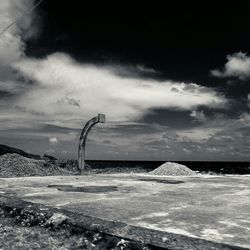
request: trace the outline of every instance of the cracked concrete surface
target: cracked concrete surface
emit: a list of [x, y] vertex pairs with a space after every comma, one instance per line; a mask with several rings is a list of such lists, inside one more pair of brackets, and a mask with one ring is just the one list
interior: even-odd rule
[[[61, 209], [75, 213], [94, 217], [111, 221], [118, 221], [126, 224], [189, 237], [199, 239], [241, 247], [250, 248], [250, 176], [207, 176], [185, 177], [152, 177], [140, 174], [111, 174], [107, 175], [70, 176], [44, 177], [31, 177], [0, 179], [0, 196], [11, 197], [15, 197], [25, 201]], [[72, 185], [73, 187], [116, 186], [118, 190], [93, 193], [87, 192], [62, 191], [55, 187], [47, 187], [50, 185]], [[164, 182], [158, 181], [156, 179], [161, 180], [170, 180]], [[147, 177], [147, 182], [141, 179]], [[148, 180], [151, 177], [152, 181]]]

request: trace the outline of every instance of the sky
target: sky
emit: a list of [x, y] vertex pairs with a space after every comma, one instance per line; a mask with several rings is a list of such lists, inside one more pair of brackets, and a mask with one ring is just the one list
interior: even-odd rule
[[248, 1], [237, 1], [237, 3], [204, 1], [200, 4], [190, 1], [164, 1], [164, 5], [157, 3], [145, 3], [137, 5], [133, 2], [102, 3], [81, 1], [45, 0], [32, 11], [29, 11], [40, 1], [34, 0], [1, 0], [0, 11], [0, 32], [16, 20], [15, 24], [0, 34], [0, 143], [20, 148], [31, 153], [48, 154], [64, 158], [76, 158], [79, 136], [84, 124], [91, 118], [99, 113], [106, 113], [106, 123], [96, 125], [91, 131], [88, 138], [86, 158], [103, 160], [220, 161], [250, 161], [250, 48], [249, 5]]

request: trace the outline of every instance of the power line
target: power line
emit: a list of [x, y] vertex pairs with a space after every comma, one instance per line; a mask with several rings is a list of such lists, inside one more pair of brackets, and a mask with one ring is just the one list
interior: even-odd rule
[[14, 20], [16, 21], [14, 21], [4, 28], [0, 33], [1, 36], [5, 31], [6, 31], [12, 26], [17, 23], [19, 19], [22, 19], [25, 15], [30, 14], [34, 11], [34, 9], [40, 5], [43, 1], [44, 1], [46, 0], [41, 0], [36, 4], [26, 13], [19, 17]]

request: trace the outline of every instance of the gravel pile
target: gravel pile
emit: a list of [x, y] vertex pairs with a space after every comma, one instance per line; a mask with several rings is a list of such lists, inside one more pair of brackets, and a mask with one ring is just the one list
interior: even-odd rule
[[179, 164], [171, 162], [166, 162], [154, 170], [148, 173], [151, 175], [159, 175], [176, 176], [191, 176], [196, 174], [196, 173], [184, 165]]
[[46, 160], [37, 160], [24, 157], [18, 154], [5, 154], [1, 156], [0, 157], [0, 177], [13, 177], [34, 176], [39, 176], [60, 175], [70, 175], [74, 174], [71, 170], [63, 169], [55, 165], [45, 161]]

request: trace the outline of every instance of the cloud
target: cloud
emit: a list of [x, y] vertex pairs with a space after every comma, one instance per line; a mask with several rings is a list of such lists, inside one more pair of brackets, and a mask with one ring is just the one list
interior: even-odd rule
[[65, 98], [59, 99], [58, 102], [59, 104], [62, 103], [68, 104], [74, 106], [80, 107], [80, 100], [75, 100], [75, 99], [71, 97], [72, 98], [67, 97]]
[[250, 113], [242, 113], [239, 117], [235, 118], [226, 117], [226, 116], [215, 115], [214, 117], [206, 118], [206, 122], [205, 122], [198, 126], [192, 127], [194, 128], [176, 130], [176, 132], [179, 137], [179, 141], [184, 141], [185, 137], [190, 143], [198, 143], [201, 145], [206, 145], [211, 147], [218, 146], [225, 147], [225, 150], [227, 150], [227, 147], [233, 143], [237, 143], [241, 147], [249, 141], [248, 137], [250, 137], [250, 133], [248, 132], [250, 127]]
[[156, 140], [152, 140], [144, 143], [143, 146], [144, 147], [151, 150], [166, 151], [169, 149], [169, 146], [168, 146], [166, 141], [163, 139], [160, 139]]
[[239, 121], [243, 124], [245, 125], [249, 125], [250, 123], [250, 113], [242, 113], [240, 116], [240, 117]]
[[250, 58], [247, 54], [242, 52], [238, 52], [227, 56], [227, 62], [224, 67], [225, 68], [221, 70], [215, 69], [217, 70], [212, 70], [211, 73], [213, 76], [222, 78], [229, 77], [235, 77], [241, 80], [245, 80], [249, 78], [250, 76]]
[[141, 64], [135, 65], [130, 65], [128, 64], [125, 66], [121, 64], [117, 64], [115, 65], [106, 65], [106, 69], [108, 69], [108, 67], [111, 71], [119, 76], [129, 78], [154, 78], [161, 75], [161, 73], [152, 68], [149, 68]]
[[195, 110], [191, 112], [190, 115], [192, 117], [198, 121], [202, 122], [206, 120], [206, 117], [203, 110], [199, 111]]
[[56, 138], [58, 137], [52, 137], [48, 139], [50, 140], [49, 141], [51, 145], [55, 145], [59, 143], [58, 139]]
[[195, 142], [202, 143], [206, 143], [208, 139], [212, 137], [217, 133], [223, 129], [224, 128], [213, 126], [211, 124], [211, 127], [207, 126], [206, 128], [205, 126], [199, 127], [193, 127], [195, 128], [181, 130], [176, 132], [179, 137], [183, 140]]
[[22, 18], [18, 19], [18, 22], [12, 26], [7, 30], [3, 33], [0, 34], [0, 91], [7, 92], [7, 93], [16, 94], [23, 89], [23, 84], [19, 81], [17, 81], [17, 75], [13, 71], [12, 64], [22, 59], [25, 55], [25, 40], [35, 36], [38, 30], [37, 26], [37, 22], [33, 22], [37, 17], [35, 18], [34, 12], [27, 14], [32, 7], [34, 2], [33, 0], [1, 0], [0, 9], [0, 31], [3, 31], [7, 26], [18, 18], [18, 17], [23, 16]]
[[121, 129], [120, 133], [103, 129], [96, 130], [91, 136], [93, 145], [100, 145], [99, 138], [104, 138], [112, 143], [103, 145], [101, 146], [109, 151], [111, 156], [114, 150], [121, 152], [118, 154], [123, 155], [123, 152], [130, 152], [129, 157], [139, 158], [143, 159], [149, 157], [149, 159], [177, 160], [209, 160], [229, 160], [250, 159], [246, 149], [250, 147], [250, 134], [249, 129], [250, 113], [244, 113], [236, 118], [231, 118], [227, 116], [215, 115], [206, 117], [206, 122], [200, 124], [196, 124], [191, 128], [186, 129], [182, 128], [171, 128], [161, 125], [157, 126], [153, 125], [138, 126], [138, 129], [134, 130], [132, 137], [130, 130], [125, 132]]
[[[28, 39], [37, 35], [37, 15], [31, 15], [27, 15], [19, 22], [1, 35], [0, 44], [0, 93], [9, 93], [4, 100], [0, 96], [0, 103], [1, 141], [29, 149], [33, 149], [35, 143], [37, 152], [47, 151], [49, 142], [54, 153], [59, 155], [63, 152], [74, 155], [76, 151], [80, 130], [87, 119], [101, 112], [107, 115], [107, 124], [102, 124], [102, 129], [97, 129], [91, 134], [88, 143], [90, 157], [95, 158], [97, 151], [100, 158], [113, 159], [114, 155], [120, 157], [128, 153], [133, 159], [168, 159], [168, 157], [203, 157], [202, 153], [207, 146], [214, 155], [220, 144], [231, 145], [228, 141], [233, 134], [239, 143], [232, 146], [236, 148], [246, 140], [248, 129], [244, 130], [250, 120], [250, 114], [244, 114], [236, 121], [216, 118], [214, 121], [209, 119], [199, 107], [204, 106], [212, 108], [225, 107], [227, 101], [225, 97], [215, 90], [195, 83], [177, 82], [169, 80], [154, 80], [162, 74], [152, 68], [148, 68], [143, 65], [109, 65], [101, 66], [80, 63], [64, 53], [54, 53], [42, 59], [29, 58], [25, 54], [25, 43]], [[159, 126], [142, 123], [138, 123], [139, 119], [156, 109], [163, 109], [184, 111], [198, 121], [207, 121], [203, 123], [192, 123], [192, 129], [170, 129], [166, 126]], [[0, 11], [0, 30], [20, 16], [27, 12], [34, 4], [34, 0], [1, 0]], [[221, 77], [233, 76], [243, 79], [249, 77], [247, 67], [237, 66], [242, 69], [232, 71], [236, 64], [245, 66], [250, 57], [243, 53], [228, 56], [228, 64], [223, 71], [215, 71], [213, 75]]]
[[1, 117], [1, 129], [32, 127], [36, 123], [75, 128], [80, 128], [86, 120], [100, 112], [107, 114], [108, 122], [126, 124], [137, 121], [152, 110], [158, 108], [177, 110], [193, 110], [202, 105], [214, 108], [224, 106], [227, 100], [213, 89], [192, 83], [153, 80], [152, 77], [161, 73], [142, 65], [129, 66], [119, 65], [111, 65], [99, 66], [79, 63], [69, 56], [62, 53], [54, 53], [42, 59], [29, 58], [25, 54], [25, 42], [38, 34], [37, 13], [25, 15], [34, 6], [34, 0], [2, 0], [0, 7], [0, 18], [1, 30], [17, 18], [24, 15], [17, 23], [1, 35], [0, 44], [0, 92], [1, 96], [8, 94], [6, 98], [0, 98]]
[[1, 81], [0, 79], [0, 92], [11, 94], [17, 94], [21, 93], [25, 88], [26, 90], [26, 86], [23, 84], [13, 81]]
[[164, 108], [182, 110], [190, 110], [202, 105], [212, 107], [222, 107], [226, 102], [225, 98], [214, 90], [194, 83], [188, 83], [168, 81], [162, 81], [134, 78], [127, 78], [117, 75], [115, 66], [111, 67], [99, 66], [84, 64], [79, 63], [66, 54], [60, 53], [55, 53], [43, 59], [36, 59], [26, 58], [14, 64], [15, 69], [26, 78], [35, 82], [34, 86], [17, 100], [16, 105], [22, 107], [29, 109], [31, 106], [34, 111], [41, 113], [45, 113], [49, 119], [56, 116], [62, 123], [64, 119], [78, 120], [85, 118], [85, 119], [102, 112], [106, 114], [109, 121], [132, 121], [137, 120], [154, 108]]

